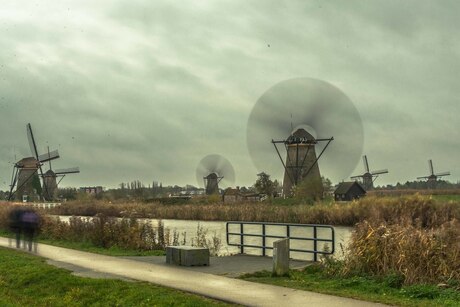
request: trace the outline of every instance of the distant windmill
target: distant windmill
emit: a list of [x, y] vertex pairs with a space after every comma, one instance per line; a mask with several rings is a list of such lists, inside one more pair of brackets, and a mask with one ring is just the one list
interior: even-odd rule
[[[328, 145], [333, 139], [333, 137], [325, 139], [316, 139], [309, 133], [305, 129], [299, 128], [285, 140], [272, 141], [285, 170], [283, 185], [283, 193], [287, 196], [291, 196], [293, 192], [293, 187], [297, 186], [302, 181], [306, 181], [307, 180], [320, 189], [322, 191], [310, 191], [314, 194], [323, 194], [322, 181], [318, 164], [318, 160], [324, 152]], [[284, 144], [286, 151], [286, 163], [282, 158], [278, 148], [276, 144]], [[316, 155], [315, 146], [317, 143], [323, 141], [327, 142], [326, 144], [318, 156]]]
[[376, 179], [379, 175], [388, 173], [387, 169], [375, 171], [370, 172], [367, 156], [365, 155], [364, 154], [363, 159], [365, 173], [361, 175], [353, 176], [352, 175], [351, 179], [355, 179], [361, 178], [362, 180], [363, 186], [366, 191], [373, 189], [373, 184]]
[[219, 183], [223, 183], [227, 185], [233, 184], [235, 180], [235, 175], [234, 170], [231, 164], [227, 159], [220, 155], [215, 154], [211, 154], [204, 157], [199, 163], [196, 172], [196, 176], [198, 184], [204, 183], [205, 191], [206, 195], [219, 194]]
[[431, 188], [436, 188], [437, 180], [439, 177], [448, 176], [450, 175], [450, 172], [444, 172], [435, 174], [434, 171], [432, 160], [431, 159], [427, 161], [429, 166], [430, 175], [427, 176], [417, 177], [417, 179], [427, 179], [428, 187]]

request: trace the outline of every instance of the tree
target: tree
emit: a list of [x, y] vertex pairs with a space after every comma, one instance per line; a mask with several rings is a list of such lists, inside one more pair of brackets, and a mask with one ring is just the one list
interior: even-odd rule
[[270, 175], [269, 175], [264, 172], [258, 174], [258, 178], [259, 177], [256, 181], [254, 185], [254, 187], [258, 193], [265, 194], [269, 196], [272, 196], [275, 189], [275, 187], [274, 182], [270, 179]]
[[315, 178], [308, 177], [304, 179], [295, 187], [294, 194], [296, 198], [298, 198], [316, 200], [322, 199], [324, 190], [323, 184], [322, 180], [318, 180]]

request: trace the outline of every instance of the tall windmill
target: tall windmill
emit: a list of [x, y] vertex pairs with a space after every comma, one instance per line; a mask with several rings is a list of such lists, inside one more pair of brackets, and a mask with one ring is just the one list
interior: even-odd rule
[[[286, 139], [277, 141], [271, 140], [281, 161], [285, 170], [283, 184], [283, 192], [285, 196], [293, 196], [293, 188], [297, 186], [301, 181], [307, 181], [311, 191], [307, 191], [308, 195], [313, 197], [317, 196], [321, 197], [323, 193], [322, 179], [320, 174], [319, 167], [317, 162], [333, 139], [333, 137], [324, 139], [316, 139], [303, 128], [299, 128]], [[286, 162], [284, 162], [277, 146], [277, 144], [283, 144], [286, 151]], [[318, 142], [323, 142], [327, 142], [317, 157], [315, 147]]]
[[219, 194], [219, 184], [221, 183], [228, 186], [234, 183], [235, 179], [235, 173], [233, 168], [231, 164], [227, 159], [220, 155], [216, 154], [212, 154], [204, 157], [199, 163], [196, 170], [196, 178], [199, 185], [203, 185], [201, 184], [204, 183], [205, 191], [206, 195]]
[[[350, 176], [362, 154], [363, 140], [363, 128], [361, 119], [358, 111], [351, 101], [340, 89], [325, 81], [309, 78], [296, 78], [280, 82], [265, 91], [256, 102], [249, 116], [247, 127], [247, 144], [249, 153], [256, 168], [260, 172], [266, 172], [271, 174], [273, 178], [283, 178], [284, 195], [290, 195], [293, 186], [302, 185], [302, 196], [308, 196], [307, 188], [309, 177], [315, 183], [319, 183], [322, 175], [334, 182], [342, 181]], [[279, 159], [273, 153], [274, 144], [277, 151]], [[291, 116], [291, 126], [288, 120]]]
[[364, 189], [367, 191], [373, 189], [373, 185], [374, 181], [378, 178], [379, 175], [388, 173], [388, 170], [386, 169], [375, 171], [370, 172], [368, 160], [366, 155], [364, 155], [363, 158], [365, 173], [361, 175], [353, 176], [350, 178], [356, 180], [360, 178], [361, 178], [363, 185]]
[[426, 176], [417, 177], [417, 179], [427, 179], [428, 187], [433, 189], [436, 188], [438, 178], [441, 177], [450, 175], [450, 172], [444, 172], [435, 174], [434, 171], [432, 160], [430, 159], [428, 162], [430, 175]]

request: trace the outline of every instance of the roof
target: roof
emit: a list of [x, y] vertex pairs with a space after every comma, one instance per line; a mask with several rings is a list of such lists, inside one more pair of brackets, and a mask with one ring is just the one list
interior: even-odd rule
[[334, 193], [335, 194], [345, 194], [355, 185], [356, 185], [361, 189], [364, 194], [365, 192], [364, 188], [357, 182], [355, 181], [351, 182], [340, 182]]

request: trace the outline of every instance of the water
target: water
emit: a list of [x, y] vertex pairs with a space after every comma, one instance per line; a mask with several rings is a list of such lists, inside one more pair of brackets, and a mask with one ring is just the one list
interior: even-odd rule
[[[228, 245], [226, 235], [226, 222], [216, 221], [175, 220], [169, 219], [162, 219], [163, 226], [171, 231], [179, 233], [181, 243], [183, 239], [183, 233], [186, 233], [186, 244], [190, 245], [192, 239], [197, 237], [197, 231], [198, 227], [203, 228], [206, 232], [206, 238], [211, 241], [213, 237], [218, 238], [222, 244], [219, 255], [225, 255], [236, 254], [240, 252], [239, 247]], [[335, 251], [334, 256], [340, 259], [343, 257], [343, 250], [348, 245], [351, 235], [352, 227], [333, 226], [335, 234]], [[290, 232], [291, 237], [312, 237], [313, 233], [312, 229], [293, 227]], [[286, 227], [266, 226], [266, 234], [271, 235], [286, 236]], [[306, 249], [313, 249], [313, 242], [290, 240], [291, 248]], [[244, 232], [250, 234], [261, 234], [261, 225], [244, 225]], [[290, 256], [294, 259], [305, 260], [313, 260], [312, 254], [301, 253], [297, 252], [291, 252]], [[263, 239], [256, 237], [245, 237], [244, 243], [251, 245], [261, 245]], [[326, 238], [330, 237], [330, 229], [318, 229], [318, 238]], [[245, 253], [257, 255], [261, 255], [261, 249], [251, 248], [245, 248]], [[318, 250], [332, 249], [329, 243], [318, 242]], [[144, 221], [149, 221], [153, 226], [157, 226], [160, 220], [156, 219], [138, 219]], [[229, 232], [239, 232], [239, 225], [230, 225]], [[240, 236], [230, 236], [230, 243], [239, 243]], [[272, 246], [272, 242], [277, 238], [266, 238], [266, 246]], [[63, 221], [68, 221], [69, 216], [58, 216]], [[271, 250], [267, 250], [267, 257], [272, 255]]]

